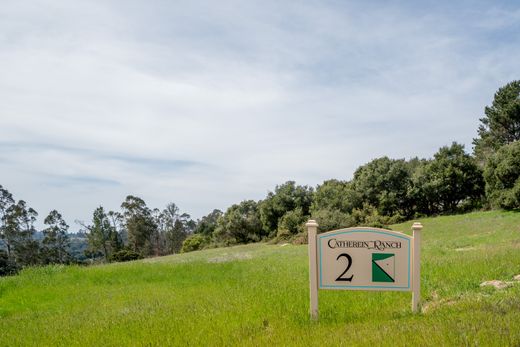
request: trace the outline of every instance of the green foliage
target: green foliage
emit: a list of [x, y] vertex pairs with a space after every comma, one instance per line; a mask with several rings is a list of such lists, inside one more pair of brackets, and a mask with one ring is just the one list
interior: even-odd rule
[[260, 217], [264, 231], [270, 236], [274, 236], [278, 230], [278, 225], [282, 217], [288, 212], [300, 208], [304, 216], [310, 215], [310, 209], [313, 197], [313, 188], [306, 186], [297, 186], [294, 181], [289, 181], [276, 187], [274, 192], [269, 192], [267, 196], [260, 204]]
[[359, 193], [353, 190], [352, 183], [333, 179], [324, 181], [320, 186], [319, 184], [316, 189], [313, 200], [311, 210], [313, 214], [318, 211], [323, 210], [336, 211], [340, 211], [344, 213], [349, 213], [356, 207], [362, 204], [361, 201], [361, 197]]
[[152, 237], [157, 231], [157, 226], [152, 216], [151, 210], [147, 207], [145, 202], [140, 198], [135, 196], [129, 195], [121, 205], [121, 206], [125, 220], [125, 224], [128, 234], [129, 244], [133, 251], [137, 252], [145, 256], [153, 254], [153, 246]]
[[122, 246], [116, 229], [111, 223], [108, 216], [105, 212], [104, 208], [100, 206], [93, 211], [92, 225], [84, 227], [89, 231], [88, 236], [89, 252], [93, 255], [99, 253], [103, 255], [105, 261], [110, 261], [112, 253], [119, 251]]
[[117, 251], [110, 255], [109, 261], [114, 262], [122, 262], [131, 261], [135, 260], [142, 259], [142, 255], [139, 253], [129, 249], [124, 249]]
[[9, 257], [6, 251], [0, 249], [0, 277], [3, 276], [14, 275], [19, 272], [19, 268], [13, 259], [9, 258]]
[[162, 213], [162, 219], [163, 221], [161, 229], [165, 236], [166, 242], [166, 247], [168, 254], [177, 253], [181, 251], [183, 243], [187, 236], [195, 230], [196, 224], [187, 213], [180, 214], [180, 209], [173, 203], [169, 203]]
[[407, 162], [403, 159], [396, 160], [383, 157], [374, 160], [360, 167], [355, 171], [352, 186], [355, 191], [361, 198], [356, 207], [361, 209], [363, 204], [368, 204], [375, 207], [381, 215], [391, 216], [395, 214], [407, 215], [411, 215], [411, 208], [407, 193], [411, 184], [411, 169]]
[[319, 232], [324, 232], [344, 228], [350, 227], [354, 226], [354, 222], [350, 214], [345, 213], [339, 210], [322, 209], [314, 211], [313, 210], [312, 219], [316, 220], [319, 226], [318, 228]]
[[395, 215], [391, 217], [381, 215], [375, 207], [365, 203], [362, 208], [354, 209], [351, 214], [352, 226], [368, 226], [372, 227], [383, 228], [392, 223], [398, 222], [401, 219], [399, 215]]
[[25, 201], [21, 200], [10, 206], [6, 211], [4, 231], [7, 242], [10, 246], [11, 252], [10, 257], [14, 257], [14, 259], [19, 266], [25, 266], [36, 265], [40, 263], [40, 246], [33, 236], [35, 232], [34, 224], [38, 214], [34, 209], [27, 207]]
[[411, 190], [411, 194], [417, 205], [417, 212], [429, 215], [440, 213], [451, 213], [459, 211], [462, 203], [468, 204], [476, 207], [481, 200], [484, 193], [484, 182], [481, 169], [477, 165], [473, 157], [465, 153], [464, 146], [454, 142], [450, 147], [446, 146], [442, 147], [434, 156], [433, 160], [425, 162], [418, 168], [413, 177], [413, 187]]
[[431, 180], [432, 178], [430, 174], [429, 165], [432, 160], [423, 160], [416, 168], [412, 176], [412, 184], [407, 194], [414, 203], [415, 215], [431, 215], [439, 213], [438, 203], [436, 195], [436, 185]]
[[111, 231], [109, 239], [109, 243], [112, 251], [115, 252], [121, 250], [124, 246], [125, 243], [123, 235], [127, 232], [124, 228], [124, 218], [122, 214], [118, 212], [112, 211], [107, 212], [107, 218], [109, 219], [112, 230]]
[[209, 237], [202, 234], [195, 234], [190, 236], [185, 239], [182, 246], [181, 253], [191, 252], [194, 251], [203, 249], [204, 247], [208, 245], [210, 241]]
[[170, 249], [171, 253], [178, 253], [181, 249], [183, 243], [187, 236], [183, 222], [179, 219], [176, 219], [173, 226], [168, 232], [168, 237], [169, 243], [171, 248]]
[[46, 248], [42, 248], [34, 236], [36, 231], [34, 224], [38, 215], [35, 210], [27, 206], [26, 201], [20, 200], [16, 203], [11, 194], [0, 185], [0, 239], [5, 248], [5, 251], [1, 249], [0, 273], [5, 274], [11, 274], [16, 272], [21, 268], [27, 266], [38, 265], [46, 261], [47, 253], [45, 252]]
[[53, 209], [45, 219], [44, 222], [48, 227], [42, 231], [44, 235], [42, 253], [42, 259], [44, 264], [64, 264], [70, 262], [71, 258], [68, 250], [70, 243], [67, 233], [69, 227], [63, 219], [61, 214]]
[[259, 210], [258, 203], [252, 200], [245, 200], [239, 204], [235, 204], [228, 208], [222, 217], [219, 218], [217, 228], [215, 229], [214, 236], [217, 241], [227, 245], [234, 244], [240, 244], [259, 241], [267, 236], [262, 227]]
[[484, 164], [491, 155], [502, 146], [516, 141], [520, 140], [520, 80], [518, 81], [513, 81], [500, 88], [495, 94], [494, 99], [491, 106], [485, 108], [485, 116], [480, 119], [481, 123], [478, 130], [479, 137], [473, 140], [475, 154], [480, 163]]
[[215, 208], [211, 213], [206, 216], [202, 217], [200, 221], [198, 221], [197, 225], [194, 231], [194, 233], [203, 235], [207, 236], [211, 236], [215, 230], [218, 224], [218, 220], [223, 214], [223, 212]]
[[304, 225], [308, 218], [304, 215], [301, 207], [297, 207], [296, 209], [287, 212], [283, 215], [278, 224], [278, 230], [277, 237], [281, 239], [290, 237], [304, 231]]
[[487, 163], [484, 174], [486, 185], [486, 191], [488, 198], [494, 207], [509, 209], [516, 209], [520, 208], [520, 141], [516, 141], [500, 148], [496, 154], [490, 157]]
[[13, 235], [9, 233], [11, 231], [5, 227], [7, 227], [6, 223], [7, 223], [8, 212], [13, 204], [14, 204], [14, 200], [12, 195], [6, 188], [5, 190], [1, 184], [0, 186], [0, 240], [2, 240], [5, 245], [7, 252], [7, 256], [10, 257], [11, 255], [12, 239]]

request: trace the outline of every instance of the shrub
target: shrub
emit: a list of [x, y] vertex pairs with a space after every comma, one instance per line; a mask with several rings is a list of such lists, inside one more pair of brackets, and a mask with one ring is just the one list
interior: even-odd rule
[[289, 238], [293, 235], [297, 234], [304, 230], [303, 224], [305, 223], [306, 219], [301, 208], [299, 207], [294, 210], [285, 213], [278, 223], [278, 228], [277, 237], [280, 239], [285, 239]]
[[354, 226], [353, 220], [349, 214], [340, 211], [335, 209], [331, 210], [327, 209], [316, 210], [312, 215], [312, 219], [316, 220], [319, 225], [319, 232], [325, 232], [338, 229]]
[[109, 260], [115, 262], [121, 262], [137, 260], [142, 258], [142, 255], [132, 250], [127, 249], [123, 249], [114, 253], [110, 256]]
[[364, 226], [371, 227], [384, 228], [388, 225], [402, 221], [402, 217], [398, 214], [390, 217], [380, 215], [375, 207], [366, 203], [365, 202], [362, 209], [354, 209], [351, 216], [354, 226]]
[[203, 248], [209, 244], [209, 238], [204, 236], [200, 234], [195, 234], [190, 236], [185, 239], [182, 245], [181, 253], [184, 253], [199, 250]]
[[292, 241], [292, 244], [297, 245], [309, 244], [308, 243], [308, 236], [307, 231], [304, 231], [295, 236]]

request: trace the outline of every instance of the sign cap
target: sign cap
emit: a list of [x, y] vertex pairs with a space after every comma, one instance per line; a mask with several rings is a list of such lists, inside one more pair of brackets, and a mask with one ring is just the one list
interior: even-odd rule
[[319, 226], [317, 222], [314, 220], [310, 220], [306, 223], [306, 227], [317, 227]]
[[412, 230], [421, 230], [423, 227], [421, 223], [419, 222], [414, 222], [412, 226]]

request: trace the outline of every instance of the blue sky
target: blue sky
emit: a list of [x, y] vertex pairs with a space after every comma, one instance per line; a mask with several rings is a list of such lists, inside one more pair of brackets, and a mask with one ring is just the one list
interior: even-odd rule
[[318, 1], [283, 2], [275, 1], [96, 1], [34, 0], [22, 2], [3, 0], [0, 13], [0, 184], [38, 210], [42, 218], [55, 207], [75, 229], [74, 220], [88, 221], [97, 205], [116, 210], [127, 194], [139, 195], [152, 207], [162, 207], [172, 201], [197, 218], [216, 208], [223, 209], [244, 199], [261, 199], [277, 184], [293, 179], [302, 184], [316, 185], [329, 178], [350, 179], [356, 167], [384, 154], [394, 158], [431, 157], [440, 147], [455, 141], [465, 144], [469, 152], [484, 108], [500, 86], [519, 78], [520, 34], [520, 3], [479, 1], [375, 2]]

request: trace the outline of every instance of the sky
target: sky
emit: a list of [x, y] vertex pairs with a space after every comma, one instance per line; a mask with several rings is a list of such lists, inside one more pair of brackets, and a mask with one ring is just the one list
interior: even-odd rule
[[500, 1], [230, 1], [0, 0], [0, 184], [39, 212], [39, 226], [50, 210], [57, 209], [73, 229], [79, 228], [75, 220], [89, 222], [96, 206], [116, 210], [129, 193], [143, 198], [150, 207], [164, 208], [171, 201], [196, 218], [247, 199], [260, 200], [278, 184], [292, 179], [299, 184], [315, 186], [330, 178], [349, 180], [358, 166], [385, 155], [392, 158], [431, 157], [439, 148], [454, 141], [464, 144], [469, 153], [485, 106], [490, 104], [496, 89], [520, 77], [520, 3]]

